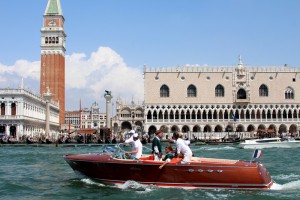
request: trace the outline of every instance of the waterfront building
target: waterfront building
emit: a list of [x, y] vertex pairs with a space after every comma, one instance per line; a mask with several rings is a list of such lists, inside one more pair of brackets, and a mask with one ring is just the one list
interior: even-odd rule
[[40, 93], [41, 95], [47, 92], [47, 88], [49, 88], [52, 95], [52, 100], [59, 102], [60, 112], [60, 124], [64, 123], [65, 101], [65, 53], [66, 49], [65, 47], [66, 35], [64, 31], [64, 25], [65, 19], [64, 19], [61, 7], [60, 0], [48, 0], [47, 6], [43, 16], [43, 26], [41, 30], [41, 59], [40, 82]]
[[277, 133], [289, 132], [295, 134], [299, 133], [300, 120], [300, 68], [290, 67], [286, 65], [277, 67], [273, 66], [267, 67], [244, 66], [240, 56], [237, 66], [221, 66], [217, 67], [199, 66], [182, 66], [166, 68], [157, 68], [153, 69], [144, 67], [144, 87], [145, 97], [144, 101], [145, 111], [145, 122], [144, 127], [146, 132], [150, 134], [161, 128], [166, 132], [181, 131], [187, 133], [211, 133], [244, 132], [255, 132], [262, 130]]
[[118, 134], [122, 133], [123, 136], [132, 129], [136, 130], [138, 132], [142, 132], [143, 130], [145, 118], [144, 120], [144, 107], [142, 102], [140, 103], [135, 103], [133, 100], [129, 103], [123, 100], [119, 97], [118, 97], [116, 101], [116, 114], [117, 115], [112, 118], [112, 125], [113, 123], [112, 129], [114, 134]]
[[62, 130], [64, 130], [64, 132], [70, 133], [76, 130], [80, 129], [81, 125], [81, 110], [76, 110], [74, 111], [65, 111], [65, 117], [64, 124], [62, 126]]
[[67, 132], [73, 132], [80, 129], [98, 129], [106, 127], [106, 113], [100, 112], [100, 108], [97, 102], [94, 102], [91, 106], [90, 108], [85, 108], [74, 111], [66, 111], [65, 114], [65, 120], [63, 125], [63, 129]]
[[[38, 95], [34, 94], [30, 91], [26, 90], [22, 87], [18, 89], [14, 89], [6, 88], [0, 89], [0, 103], [1, 107], [0, 124], [0, 138], [5, 136], [13, 138], [19, 141], [22, 136], [34, 137], [38, 137], [45, 136], [46, 122], [46, 106], [47, 102], [42, 98]], [[50, 114], [49, 123], [50, 132], [48, 136], [50, 138], [56, 138], [58, 132], [60, 128], [59, 123], [59, 106], [57, 102], [51, 101], [49, 105]]]

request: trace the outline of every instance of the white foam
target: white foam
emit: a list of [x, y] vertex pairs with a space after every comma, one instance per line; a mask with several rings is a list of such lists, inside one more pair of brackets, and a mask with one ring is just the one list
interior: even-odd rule
[[204, 147], [205, 149], [206, 150], [210, 151], [223, 150], [221, 151], [226, 150], [232, 150], [237, 148], [230, 146], [223, 146], [221, 147]]
[[273, 190], [299, 190], [300, 188], [300, 180], [296, 180], [298, 181], [294, 181], [281, 185], [277, 183], [274, 183], [270, 189]]
[[81, 179], [81, 181], [87, 184], [91, 185], [104, 186], [106, 185], [96, 182], [95, 182], [92, 180], [88, 178], [84, 178], [86, 179]]
[[299, 179], [300, 177], [300, 175], [296, 174], [291, 174], [287, 175], [281, 174], [276, 176], [272, 176], [274, 179], [279, 180], [277, 179], [284, 180], [292, 180]]
[[132, 189], [140, 193], [150, 192], [153, 190], [149, 187], [151, 186], [144, 185], [134, 181], [127, 181], [123, 184], [119, 185], [116, 186], [119, 188], [123, 190]]

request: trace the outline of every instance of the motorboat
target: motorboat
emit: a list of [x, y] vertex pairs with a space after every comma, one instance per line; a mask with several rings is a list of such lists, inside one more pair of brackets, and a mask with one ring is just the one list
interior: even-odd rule
[[274, 137], [272, 138], [253, 139], [247, 140], [239, 144], [240, 149], [241, 148], [247, 149], [251, 149], [260, 148], [258, 149], [265, 148], [271, 148], [276, 147], [289, 148], [300, 147], [300, 141], [293, 138], [285, 138]]
[[[64, 159], [71, 167], [75, 172], [97, 181], [109, 184], [123, 184], [127, 181], [134, 181], [142, 184], [161, 187], [176, 187], [189, 189], [202, 188], [219, 188], [252, 189], [269, 189], [273, 184], [270, 174], [262, 163], [254, 160], [235, 160], [211, 158], [207, 158], [193, 157], [190, 163], [181, 164], [181, 158], [173, 158], [168, 164], [162, 165], [166, 162], [153, 160], [153, 155], [143, 155], [139, 160], [129, 159], [125, 155], [123, 150], [116, 146], [107, 146], [101, 153], [73, 154], [65, 155]], [[158, 168], [163, 165], [163, 168]]]

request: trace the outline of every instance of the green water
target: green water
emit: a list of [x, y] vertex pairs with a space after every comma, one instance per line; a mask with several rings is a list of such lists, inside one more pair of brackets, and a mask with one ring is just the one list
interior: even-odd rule
[[[86, 146], [78, 147], [57, 147], [53, 146], [43, 147], [21, 146], [8, 146], [2, 145], [0, 148], [0, 200], [25, 199], [31, 200], [66, 199], [128, 199], [159, 200], [166, 199], [170, 200], [175, 199], [238, 199], [256, 199], [300, 199], [300, 148], [295, 148], [289, 149], [281, 148], [263, 149], [263, 157], [259, 160], [265, 164], [272, 177], [276, 182], [273, 189], [266, 191], [249, 190], [209, 189], [198, 189], [192, 190], [178, 189], [166, 189], [141, 185], [135, 182], [129, 181], [120, 186], [109, 186], [84, 178], [78, 177], [64, 160], [62, 155], [73, 153], [99, 152], [102, 147], [90, 147]], [[234, 145], [205, 145], [203, 146], [191, 146], [193, 151], [196, 156], [232, 159], [250, 159], [253, 151], [238, 148]], [[145, 149], [144, 153], [150, 153]]]

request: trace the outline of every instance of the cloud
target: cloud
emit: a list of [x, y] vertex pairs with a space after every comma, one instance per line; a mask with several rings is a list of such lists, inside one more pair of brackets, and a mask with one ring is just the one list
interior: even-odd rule
[[[83, 53], [74, 53], [70, 55], [66, 55], [66, 110], [75, 110], [79, 108], [80, 99], [83, 107], [90, 107], [93, 102], [98, 102], [100, 106], [101, 112], [105, 112], [105, 100], [103, 96], [106, 89], [112, 91], [113, 103], [119, 96], [122, 99], [133, 99], [140, 102], [143, 101], [144, 94], [143, 79], [142, 72], [135, 68], [127, 66], [122, 57], [110, 48], [108, 47], [100, 47], [88, 57]], [[31, 62], [24, 60], [19, 60], [12, 66], [0, 65], [0, 80], [1, 86], [7, 87], [12, 85], [9, 82], [13, 76], [14, 87], [20, 86], [21, 79], [23, 76], [26, 87], [39, 92], [40, 66], [40, 61]]]

